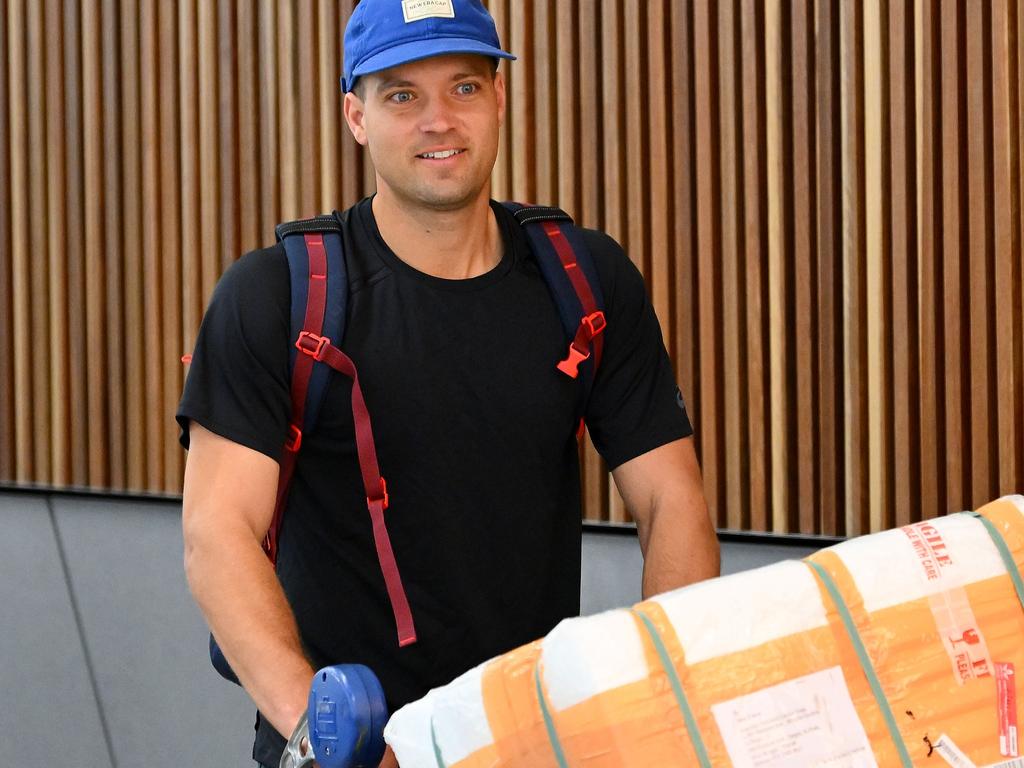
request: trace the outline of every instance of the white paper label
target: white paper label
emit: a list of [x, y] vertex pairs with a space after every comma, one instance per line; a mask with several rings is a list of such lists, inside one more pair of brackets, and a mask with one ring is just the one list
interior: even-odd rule
[[797, 765], [812, 768], [878, 768], [867, 736], [854, 708], [841, 668], [837, 666], [711, 706], [713, 713], [734, 768], [792, 768]]
[[985, 766], [985, 768], [1024, 768], [1024, 758], [1017, 758], [1014, 759]]
[[454, 18], [455, 14], [452, 0], [403, 0], [402, 5], [405, 24], [428, 18]]
[[954, 768], [976, 768], [976, 764], [960, 750], [946, 734], [942, 734], [936, 742], [931, 745], [934, 752], [944, 759], [948, 764]]

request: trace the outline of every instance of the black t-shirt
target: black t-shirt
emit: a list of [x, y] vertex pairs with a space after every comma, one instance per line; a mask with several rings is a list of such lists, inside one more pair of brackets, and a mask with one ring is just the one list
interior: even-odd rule
[[[582, 385], [555, 369], [567, 350], [565, 330], [521, 228], [502, 206], [492, 203], [504, 245], [501, 263], [484, 275], [460, 281], [423, 274], [398, 259], [382, 241], [367, 198], [343, 215], [350, 297], [343, 349], [355, 362], [371, 417], [381, 471], [388, 484], [387, 526], [418, 634], [418, 642], [401, 650], [372, 536], [354, 438], [349, 378], [332, 373], [316, 428], [304, 436], [279, 542], [278, 573], [314, 667], [343, 662], [365, 663], [380, 677], [391, 711], [488, 658], [546, 634], [559, 620], [579, 613], [581, 524], [576, 422]], [[286, 437], [290, 408], [289, 347], [290, 277], [282, 245], [247, 253], [222, 276], [204, 317], [177, 417], [186, 449], [190, 418], [216, 433], [279, 460]], [[603, 359], [584, 412], [593, 441], [611, 468], [692, 432], [641, 276], [612, 238], [586, 229], [583, 234], [599, 271], [607, 319]], [[266, 764], [277, 763], [285, 742], [264, 720], [258, 729], [253, 757]]]

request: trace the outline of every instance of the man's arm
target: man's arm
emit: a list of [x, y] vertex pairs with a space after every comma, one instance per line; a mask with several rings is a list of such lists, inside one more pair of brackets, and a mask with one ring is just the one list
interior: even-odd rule
[[189, 427], [190, 447], [185, 469], [183, 514], [184, 560], [189, 587], [235, 673], [264, 716], [285, 737], [291, 734], [305, 707], [314, 670], [304, 656], [295, 619], [272, 566], [262, 549], [262, 542], [272, 520], [279, 470], [278, 464], [265, 455], [210, 432], [192, 420]]
[[644, 559], [643, 598], [720, 575], [719, 545], [705, 502], [700, 469], [693, 446], [693, 438], [689, 437], [666, 444], [622, 464], [612, 472], [615, 483], [636, 523]]

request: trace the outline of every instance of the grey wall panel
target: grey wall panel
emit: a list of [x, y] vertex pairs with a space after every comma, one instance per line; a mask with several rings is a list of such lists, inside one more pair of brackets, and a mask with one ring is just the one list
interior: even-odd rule
[[[583, 562], [581, 592], [581, 614], [587, 615], [610, 609], [631, 605], [641, 599], [641, 586], [643, 562], [637, 536], [618, 533], [583, 533]], [[737, 542], [722, 542], [722, 575], [751, 569], [786, 559], [799, 559], [815, 551], [816, 547]]]
[[145, 765], [149, 768], [246, 765], [251, 749], [254, 709], [242, 690], [217, 678], [207, 660], [207, 629], [189, 594], [183, 573], [180, 504], [55, 497], [56, 519], [64, 541], [73, 584], [82, 613], [85, 639], [92, 655], [99, 691], [119, 765]]
[[[0, 740], [6, 756], [8, 746], [42, 749], [40, 764], [72, 764], [100, 768], [109, 766], [97, 702], [92, 692], [84, 647], [91, 658], [103, 714], [108, 725], [117, 766], [145, 765], [149, 768], [193, 766], [247, 766], [251, 747], [253, 708], [242, 690], [218, 679], [206, 659], [207, 628], [187, 589], [181, 562], [180, 504], [55, 496], [52, 503], [84, 632], [81, 642], [44, 497], [17, 493], [0, 495], [0, 514], [8, 533], [0, 541], [0, 690], [16, 692], [0, 708]], [[636, 535], [584, 533], [581, 605], [585, 614], [632, 604], [639, 599], [642, 561]], [[723, 546], [723, 572], [728, 573], [810, 553], [811, 548], [727, 542]]]
[[52, 524], [45, 498], [13, 494], [0, 494], [0, 518], [3, 522], [3, 534], [0, 538], [0, 689], [4, 698], [0, 708], [0, 765], [16, 765], [15, 755], [32, 756], [27, 765], [79, 765], [91, 768], [110, 768], [111, 764]]

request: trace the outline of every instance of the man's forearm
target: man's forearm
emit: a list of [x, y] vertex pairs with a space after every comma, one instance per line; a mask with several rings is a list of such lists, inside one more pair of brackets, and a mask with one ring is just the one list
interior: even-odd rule
[[720, 575], [720, 555], [718, 539], [702, 502], [700, 510], [683, 510], [679, 506], [660, 508], [652, 512], [649, 530], [645, 531], [641, 539], [644, 556], [642, 591], [645, 598], [716, 576]]
[[245, 532], [207, 531], [186, 539], [185, 567], [190, 587], [229, 663], [260, 711], [279, 732], [287, 737], [304, 711], [314, 670], [304, 656], [296, 622], [272, 567], [259, 545]]

